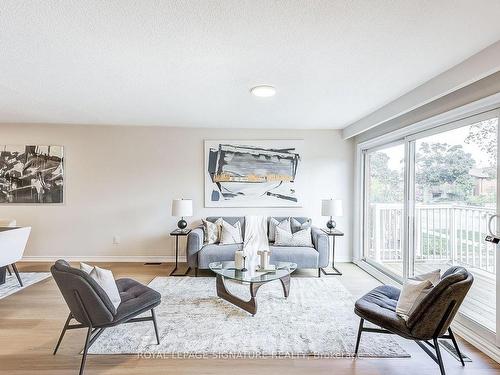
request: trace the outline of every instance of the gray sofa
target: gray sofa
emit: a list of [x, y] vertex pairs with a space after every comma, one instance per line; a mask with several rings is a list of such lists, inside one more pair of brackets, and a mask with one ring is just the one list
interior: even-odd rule
[[[318, 269], [318, 277], [320, 277], [320, 268], [326, 267], [329, 262], [329, 240], [327, 235], [319, 228], [313, 227], [311, 231], [313, 247], [294, 247], [274, 246], [270, 243], [271, 256], [270, 263], [283, 261], [296, 263], [298, 268], [305, 268]], [[208, 269], [211, 262], [222, 261], [229, 261], [234, 260], [235, 255], [235, 251], [242, 249], [242, 244], [235, 244], [227, 245], [213, 244], [205, 245], [203, 227], [194, 228], [188, 235], [187, 242], [187, 261], [189, 266], [195, 268], [195, 275], [199, 269]], [[239, 220], [241, 226], [244, 239], [245, 217], [221, 217], [227, 222], [233, 225]], [[305, 217], [294, 217], [298, 222], [303, 223], [309, 219]], [[219, 217], [206, 217], [207, 221], [215, 222]], [[286, 217], [274, 217], [279, 221], [286, 219]]]

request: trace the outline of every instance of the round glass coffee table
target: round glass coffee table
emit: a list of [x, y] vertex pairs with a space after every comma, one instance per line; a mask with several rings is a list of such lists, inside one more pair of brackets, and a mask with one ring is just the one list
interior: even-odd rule
[[[257, 313], [257, 306], [256, 295], [259, 288], [264, 284], [271, 281], [279, 279], [282, 285], [285, 298], [288, 298], [290, 287], [290, 274], [296, 270], [297, 266], [295, 263], [283, 262], [276, 262], [276, 270], [270, 271], [243, 271], [236, 269], [234, 261], [228, 261], [226, 262], [214, 262], [209, 264], [209, 268], [216, 274], [216, 285], [217, 295], [221, 298], [254, 315]], [[225, 279], [230, 279], [249, 284], [250, 288], [250, 300], [246, 301], [234, 295], [228, 291], [225, 285]]]

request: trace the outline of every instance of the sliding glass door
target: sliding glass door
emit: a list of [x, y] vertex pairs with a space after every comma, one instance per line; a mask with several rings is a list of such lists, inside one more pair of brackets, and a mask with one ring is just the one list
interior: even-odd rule
[[488, 220], [499, 212], [497, 195], [499, 111], [496, 110], [407, 136], [398, 142], [363, 150], [364, 191], [363, 220], [363, 260], [392, 278], [401, 281], [405, 278], [439, 269], [443, 272], [451, 266], [456, 265], [464, 266], [474, 274], [475, 281], [460, 311], [464, 317], [495, 334], [498, 317], [496, 301], [497, 246], [484, 240], [488, 232]]
[[492, 117], [423, 137], [415, 140], [415, 187], [414, 191], [415, 211], [415, 230], [413, 263], [410, 267], [414, 274], [421, 274], [436, 269], [445, 270], [452, 265], [462, 265], [474, 274], [475, 281], [471, 290], [461, 309], [463, 314], [491, 330], [496, 331], [496, 246], [484, 240], [488, 232], [488, 220], [497, 213], [497, 150], [498, 118]]
[[366, 183], [365, 248], [365, 259], [373, 265], [399, 278], [403, 278], [403, 253], [404, 227], [403, 223], [404, 203], [404, 184], [405, 150], [404, 144], [398, 144], [369, 151], [366, 156]]

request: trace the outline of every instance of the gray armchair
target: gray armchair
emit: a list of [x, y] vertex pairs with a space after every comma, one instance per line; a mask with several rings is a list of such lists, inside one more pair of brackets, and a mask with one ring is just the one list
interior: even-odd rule
[[[56, 354], [66, 331], [73, 329], [87, 328], [87, 333], [79, 375], [83, 374], [88, 350], [106, 328], [126, 323], [153, 321], [157, 343], [160, 343], [154, 308], [160, 304], [161, 296], [158, 292], [131, 279], [125, 278], [116, 280], [122, 303], [116, 309], [104, 291], [87, 273], [72, 267], [65, 260], [58, 260], [51, 268], [51, 272], [69, 308], [70, 312], [53, 353]], [[134, 318], [147, 311], [151, 311], [151, 317]], [[74, 318], [79, 324], [69, 324]]]
[[[441, 374], [446, 375], [440, 351], [438, 339], [451, 339], [463, 366], [465, 365], [453, 332], [450, 327], [451, 323], [473, 282], [473, 276], [464, 267], [451, 267], [442, 276], [440, 281], [422, 300], [406, 321], [396, 314], [396, 306], [401, 290], [388, 285], [377, 287], [362, 297], [356, 302], [354, 312], [361, 318], [358, 333], [355, 350], [355, 356], [357, 356], [362, 332], [396, 334], [407, 339], [414, 340], [440, 367]], [[364, 320], [369, 321], [383, 329], [364, 327]], [[436, 356], [429, 348], [435, 350]]]

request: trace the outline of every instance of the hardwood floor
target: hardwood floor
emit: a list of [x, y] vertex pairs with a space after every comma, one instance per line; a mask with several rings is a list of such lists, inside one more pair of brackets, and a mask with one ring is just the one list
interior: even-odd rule
[[[68, 310], [52, 278], [50, 278], [27, 288], [0, 301], [0, 374], [18, 375], [22, 374], [55, 375], [77, 374], [80, 363], [80, 353], [84, 340], [84, 330], [75, 330], [67, 333], [57, 355], [53, 356], [52, 351], [68, 314]], [[344, 374], [375, 375], [402, 374], [406, 375], [439, 374], [438, 366], [413, 342], [397, 339], [413, 358], [403, 359], [256, 359], [156, 359], [139, 358], [135, 355], [89, 355], [85, 374], [149, 374], [274, 374], [286, 371], [287, 374]], [[500, 374], [500, 365], [490, 359], [462, 340], [458, 340], [462, 349], [473, 361], [462, 368], [457, 360], [443, 350], [447, 374], [476, 375]], [[112, 269], [116, 277], [129, 276], [147, 284], [155, 275], [167, 276], [173, 265], [167, 264], [150, 266], [134, 263], [103, 263], [99, 266]], [[339, 267], [345, 274], [339, 278], [355, 296], [359, 296], [379, 283], [353, 264], [340, 264]], [[21, 272], [36, 271], [47, 271], [51, 265], [45, 263], [18, 263]], [[317, 275], [315, 271], [300, 271], [296, 277]]]

